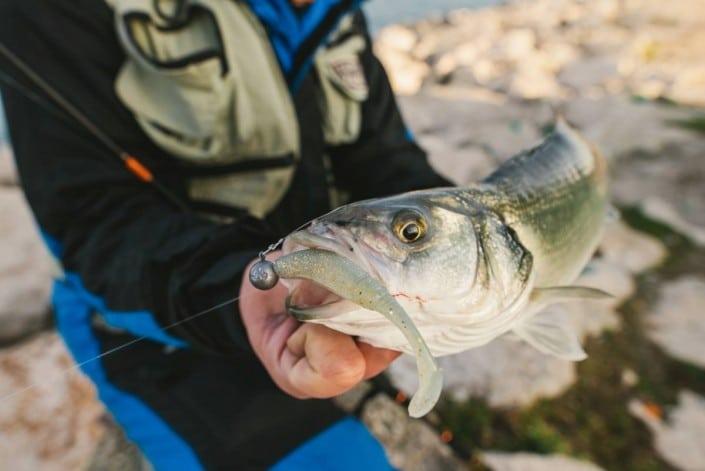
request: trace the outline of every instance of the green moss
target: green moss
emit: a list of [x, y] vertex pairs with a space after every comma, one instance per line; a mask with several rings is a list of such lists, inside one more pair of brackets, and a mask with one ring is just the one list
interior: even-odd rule
[[570, 454], [572, 449], [570, 442], [552, 425], [539, 415], [529, 415], [524, 417], [524, 420], [518, 436], [523, 437], [523, 444], [521, 448], [535, 453], [544, 454], [558, 453], [563, 454]]
[[641, 95], [635, 94], [630, 97], [632, 102], [639, 103], [656, 103], [661, 105], [665, 105], [675, 107], [682, 107], [682, 105], [670, 98], [666, 97], [660, 97], [654, 98], [648, 97]]
[[705, 134], [705, 115], [698, 115], [688, 119], [680, 120], [676, 120], [672, 121], [672, 124], [698, 133]]

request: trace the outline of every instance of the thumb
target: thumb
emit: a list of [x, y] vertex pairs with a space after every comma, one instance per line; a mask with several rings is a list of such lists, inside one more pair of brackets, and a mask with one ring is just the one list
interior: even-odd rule
[[354, 340], [349, 336], [315, 324], [304, 324], [288, 339], [286, 353], [282, 356], [282, 360], [289, 363], [288, 368], [288, 378], [293, 386], [312, 397], [325, 398], [336, 396], [350, 389], [362, 380], [366, 370], [365, 359]]

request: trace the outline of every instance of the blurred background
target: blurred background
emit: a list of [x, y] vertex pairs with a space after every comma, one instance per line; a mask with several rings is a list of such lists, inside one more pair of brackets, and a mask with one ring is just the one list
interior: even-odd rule
[[[576, 126], [609, 158], [614, 202], [622, 215], [611, 224], [597, 255], [579, 281], [615, 294], [612, 303], [557, 306], [552, 315], [569, 317], [582, 336], [589, 358], [577, 365], [546, 356], [521, 343], [500, 339], [487, 346], [441, 360], [447, 382], [441, 405], [425, 420], [409, 420], [402, 404], [408, 392], [415, 389], [415, 366], [409, 357], [395, 362], [386, 381], [387, 394], [372, 395], [361, 411], [363, 419], [385, 447], [394, 465], [407, 470], [486, 469], [503, 470], [705, 470], [705, 10], [702, 0], [523, 0], [508, 3], [488, 0], [405, 1], [374, 0], [367, 5], [378, 54], [387, 69], [408, 125], [441, 172], [459, 184], [481, 179], [508, 157], [537, 143], [560, 113]], [[50, 279], [55, 270], [39, 238], [18, 186], [4, 126], [0, 120], [0, 398], [0, 467], [4, 469], [137, 469], [139, 457], [95, 399], [93, 389], [79, 374], [57, 375], [72, 363], [51, 327], [49, 307]], [[339, 400], [344, 407], [353, 408], [370, 387], [366, 385]], [[39, 387], [6, 397], [35, 382]]]

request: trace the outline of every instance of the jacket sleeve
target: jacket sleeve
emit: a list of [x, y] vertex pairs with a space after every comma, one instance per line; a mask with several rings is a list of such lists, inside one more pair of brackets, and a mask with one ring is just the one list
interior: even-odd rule
[[426, 154], [415, 142], [412, 134], [405, 125], [383, 66], [373, 52], [364, 16], [361, 12], [355, 16], [354, 27], [366, 37], [366, 47], [360, 54], [360, 60], [369, 89], [369, 96], [362, 104], [362, 119], [360, 136], [354, 143], [334, 147], [330, 149], [333, 172], [337, 187], [350, 195], [353, 201], [367, 198], [383, 196], [419, 189], [443, 186], [452, 186], [452, 183], [438, 174], [429, 163]]
[[[113, 311], [148, 311], [162, 327], [176, 323], [195, 313], [237, 296], [243, 269], [270, 236], [260, 222], [249, 217], [232, 224], [217, 224], [194, 214], [177, 210], [150, 186], [139, 182], [123, 168], [121, 162], [73, 120], [54, 107], [48, 107], [21, 94], [13, 87], [4, 86], [2, 90], [10, 134], [23, 188], [42, 231], [58, 243], [58, 254], [66, 273], [77, 276], [85, 289]], [[0, 39], [116, 140], [144, 153], [148, 165], [159, 167], [158, 159], [150, 159], [150, 145], [112, 91], [113, 77], [124, 57], [109, 31], [100, 32], [95, 24], [112, 24], [108, 9], [86, 16], [84, 25], [70, 2], [49, 2], [71, 8], [66, 17], [79, 23], [66, 28], [54, 28], [49, 24], [57, 19], [39, 12], [25, 12], [21, 6], [11, 11], [0, 10]], [[169, 329], [168, 333], [196, 347], [223, 352], [241, 351], [250, 347], [234, 303]], [[15, 69], [0, 60], [0, 66], [21, 86], [32, 88]], [[179, 191], [179, 183], [165, 182]]]

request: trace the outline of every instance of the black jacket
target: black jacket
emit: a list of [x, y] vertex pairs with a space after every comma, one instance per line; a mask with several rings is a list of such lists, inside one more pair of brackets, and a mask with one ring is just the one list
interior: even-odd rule
[[[321, 129], [321, 114], [314, 98], [318, 79], [314, 70], [309, 70], [293, 95], [301, 132], [301, 158], [292, 184], [282, 202], [263, 220], [256, 220], [236, 208], [209, 208], [235, 217], [235, 223], [219, 224], [194, 212], [178, 211], [151, 187], [135, 180], [103, 145], [55, 106], [45, 107], [46, 99], [15, 68], [0, 60], [1, 69], [16, 83], [3, 82], [2, 91], [12, 142], [24, 191], [44, 234], [59, 242], [61, 262], [67, 272], [78, 274], [89, 291], [103, 298], [110, 309], [122, 311], [149, 310], [163, 327], [237, 295], [244, 268], [258, 252], [304, 222], [331, 209], [329, 198], [329, 179], [354, 200], [449, 184], [430, 167], [422, 150], [413, 142], [402, 120], [382, 66], [373, 55], [368, 37], [361, 59], [371, 92], [362, 109], [363, 117], [361, 137], [353, 144], [334, 147], [325, 146]], [[193, 170], [152, 143], [114, 93], [114, 79], [125, 58], [115, 35], [111, 10], [101, 0], [1, 0], [0, 5], [0, 40], [49, 82], [132, 155], [139, 156], [171, 190], [186, 200], [185, 184]], [[193, 345], [224, 352], [245, 348], [249, 345], [233, 305], [182, 324], [168, 331]], [[41, 97], [41, 103], [19, 92], [18, 85]], [[321, 155], [331, 155], [332, 170], [327, 172]], [[364, 19], [358, 13], [355, 27], [365, 29]], [[309, 54], [318, 46], [308, 41]]]

